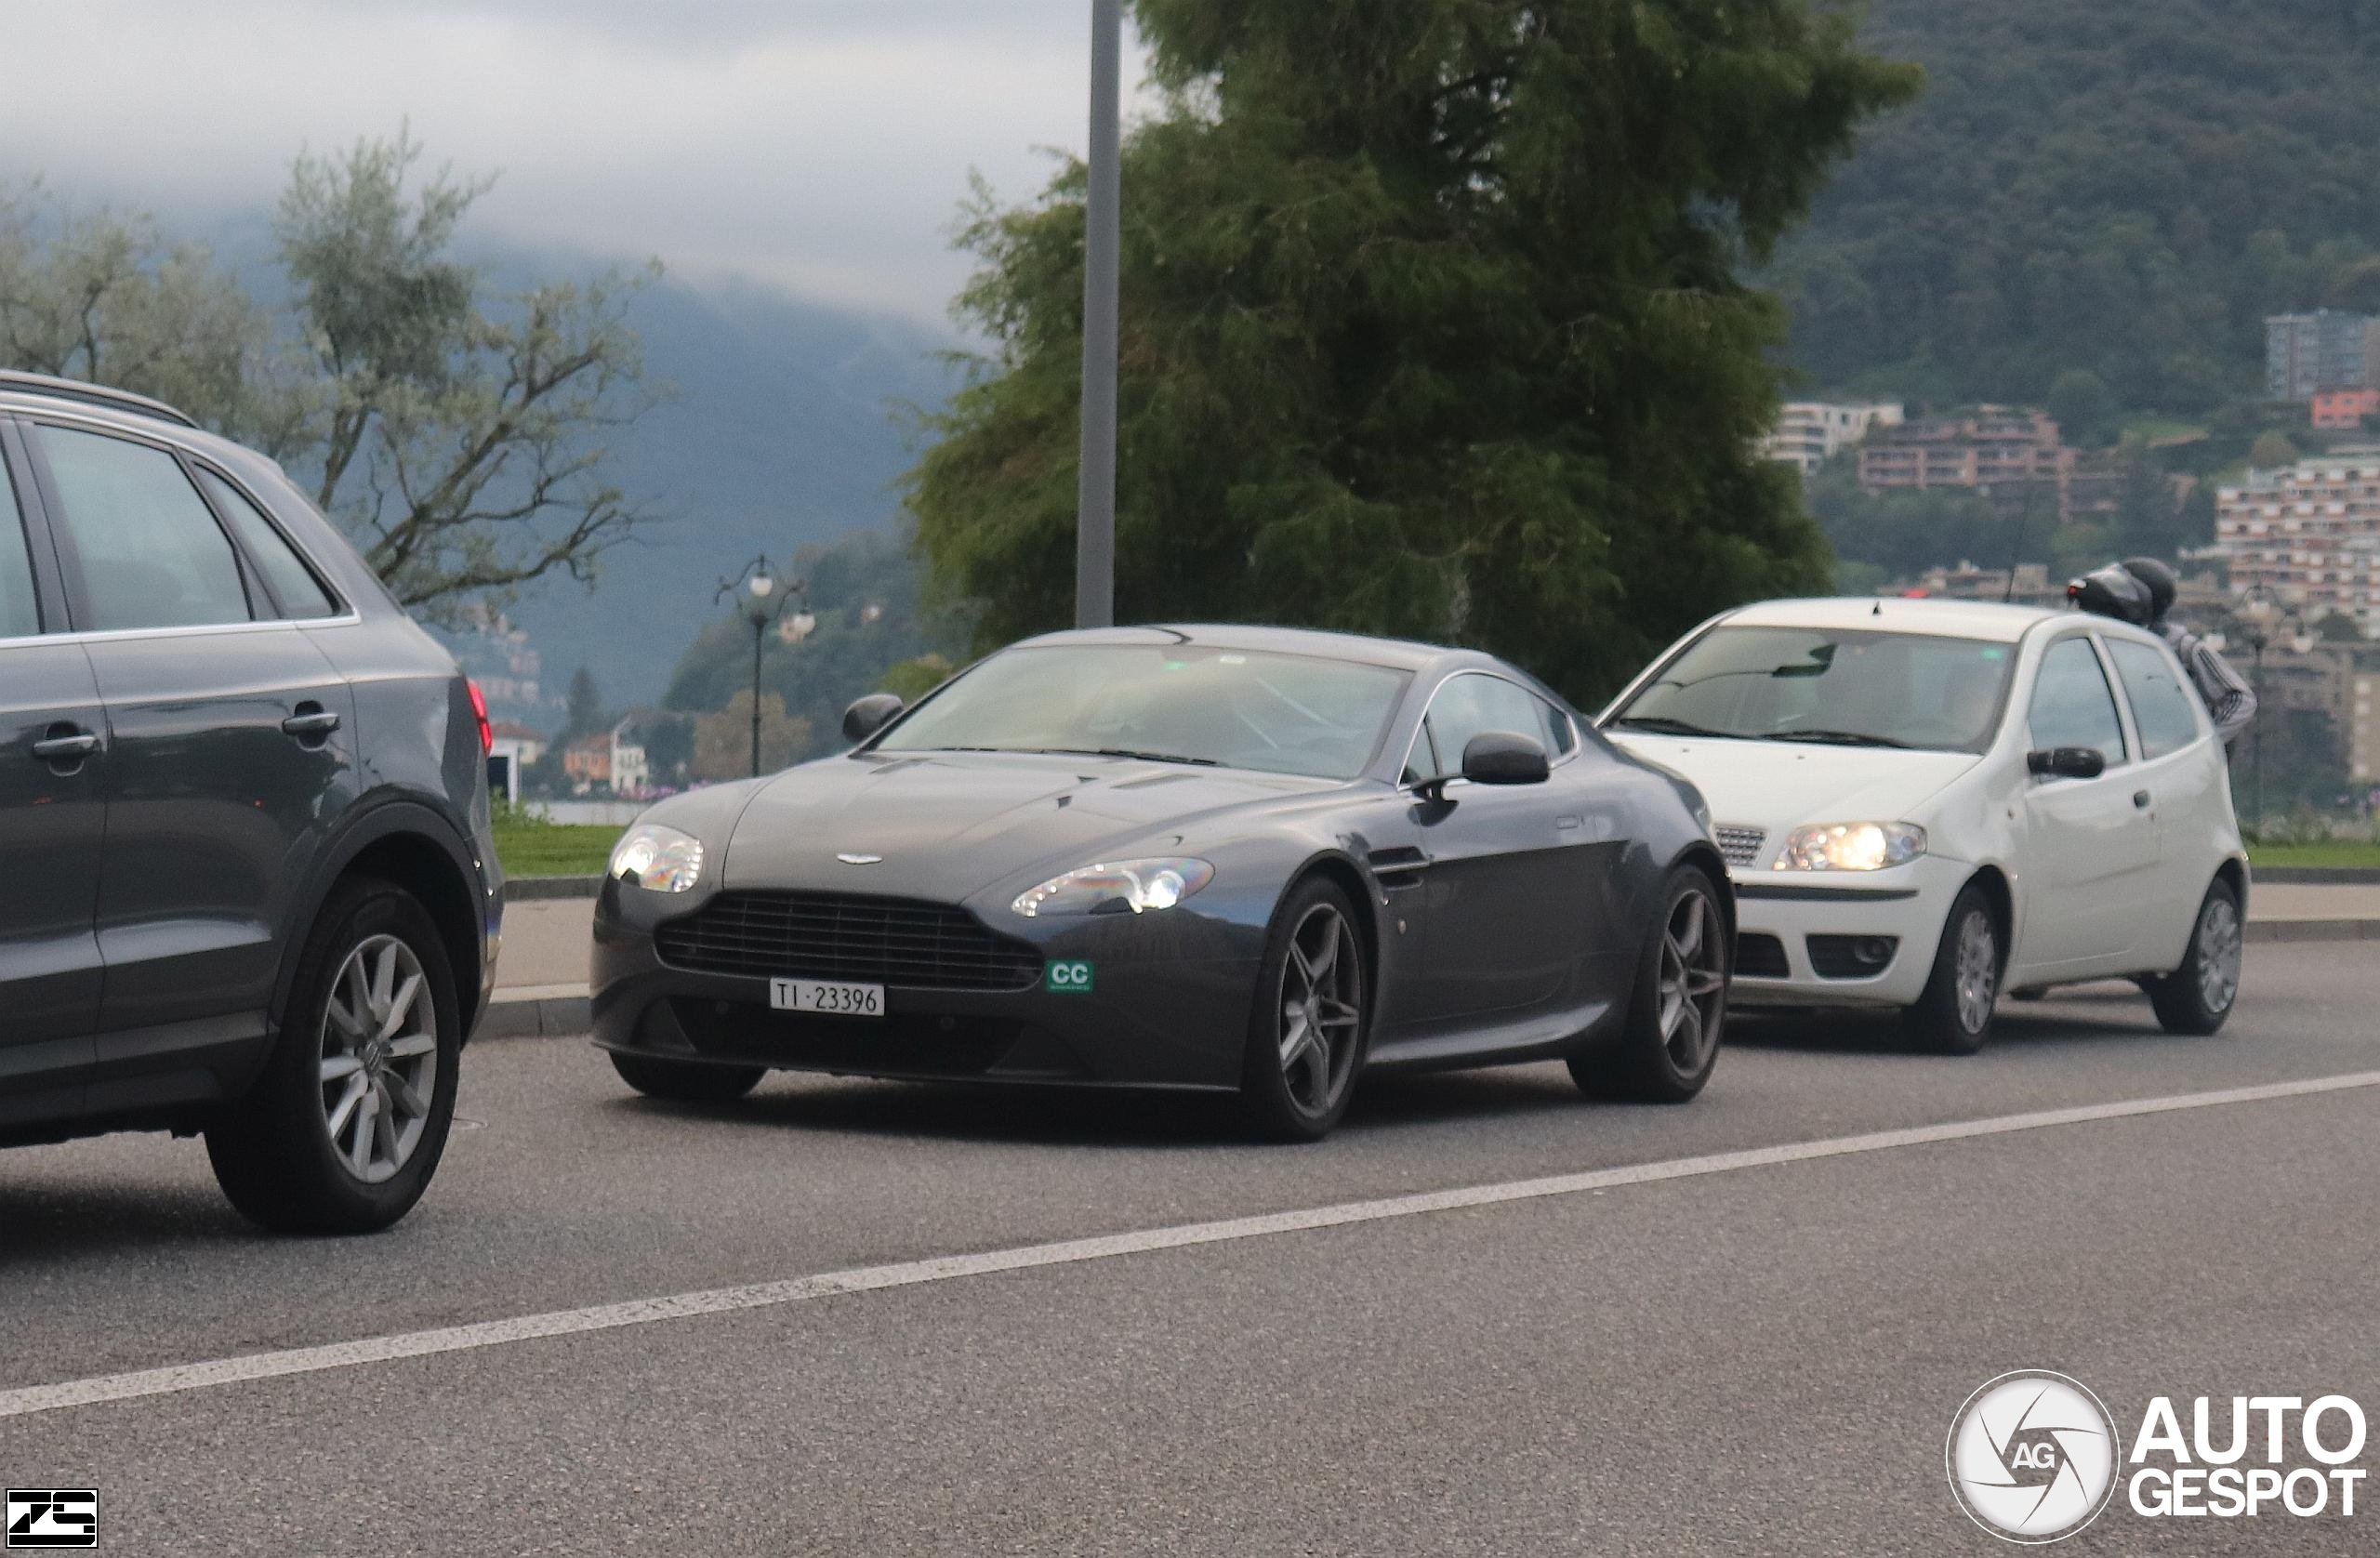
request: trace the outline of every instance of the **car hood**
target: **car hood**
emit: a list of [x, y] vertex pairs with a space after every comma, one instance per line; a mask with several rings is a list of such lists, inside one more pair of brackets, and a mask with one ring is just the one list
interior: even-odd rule
[[[798, 767], [764, 784], [734, 824], [721, 880], [726, 888], [837, 890], [956, 902], [1023, 872], [1043, 867], [1051, 873], [1107, 859], [1109, 849], [1226, 808], [1270, 800], [1287, 800], [1337, 787], [1338, 781], [1097, 758], [1002, 753], [937, 753], [833, 758]], [[853, 865], [839, 855], [880, 857]]]
[[1906, 820], [1933, 796], [1981, 760], [1977, 755], [1959, 752], [1916, 751], [1760, 741], [1668, 737], [1635, 732], [1606, 732], [1618, 746], [1689, 778], [1706, 798], [1714, 825], [1757, 825], [1772, 833], [1809, 823]]

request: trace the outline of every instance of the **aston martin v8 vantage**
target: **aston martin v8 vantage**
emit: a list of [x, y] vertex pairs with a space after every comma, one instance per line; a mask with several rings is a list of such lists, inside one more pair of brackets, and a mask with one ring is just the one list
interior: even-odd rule
[[1734, 943], [1734, 899], [1699, 795], [1686, 780], [1614, 746], [1545, 685], [1480, 653], [1285, 629], [1186, 626], [1056, 633], [994, 654], [908, 708], [884, 694], [852, 706], [846, 754], [662, 801], [622, 837], [601, 891], [592, 960], [594, 1036], [628, 1085], [661, 1098], [734, 1099], [774, 1068], [889, 1077], [1234, 1092], [1257, 1133], [1287, 1141], [1320, 1137], [1341, 1118], [1360, 1073], [1563, 1059], [1589, 1093], [1681, 1102], [1701, 1090], [1720, 1048]]

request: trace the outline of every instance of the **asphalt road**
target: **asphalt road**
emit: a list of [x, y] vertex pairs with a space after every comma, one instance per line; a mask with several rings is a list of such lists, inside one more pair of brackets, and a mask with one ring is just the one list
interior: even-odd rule
[[[2098, 1392], [2128, 1441], [2155, 1396], [2347, 1393], [2380, 1414], [2380, 1086], [1749, 1165], [1492, 1204], [1067, 1261], [0, 1418], [0, 1478], [99, 1489], [103, 1551], [140, 1553], [1892, 1553], [2004, 1551], [1957, 1511], [1943, 1478], [1943, 1437], [1967, 1393], [2005, 1369], [2056, 1367]], [[364, 1241], [286, 1242], [253, 1235], [218, 1201], [196, 1144], [133, 1137], [0, 1155], [0, 1399], [11, 1389], [868, 1267], [2077, 1106], [2380, 1072], [2380, 957], [2355, 944], [2253, 947], [2241, 1012], [2212, 1040], [2162, 1036], [2140, 1000], [2113, 990], [2004, 1010], [2002, 1041], [1973, 1061], [1901, 1054], [1882, 1024], [1839, 1019], [1739, 1024], [1706, 1097], [1680, 1110], [1586, 1104], [1556, 1066], [1372, 1084], [1340, 1136], [1315, 1149], [1249, 1147], [1210, 1105], [777, 1077], [746, 1103], [705, 1111], [637, 1101], [576, 1041], [492, 1041], [468, 1053], [461, 1130], [429, 1200], [395, 1233]], [[2146, 1521], [2118, 1504], [2061, 1551], [2342, 1553], [2380, 1551], [2380, 1489], [2359, 1518]]]

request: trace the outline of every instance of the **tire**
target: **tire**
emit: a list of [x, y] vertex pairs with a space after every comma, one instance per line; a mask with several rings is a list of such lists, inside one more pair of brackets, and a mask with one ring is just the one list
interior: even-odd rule
[[1590, 1097], [1678, 1104], [1695, 1098], [1708, 1083], [1723, 1040], [1734, 951], [1716, 887], [1704, 870], [1687, 865], [1673, 871], [1665, 887], [1660, 916], [1640, 958], [1624, 1025], [1617, 1040], [1572, 1057], [1567, 1063], [1575, 1084]]
[[2237, 999], [2241, 962], [2241, 919], [2237, 891], [2220, 877], [2211, 884], [2199, 910], [2185, 961], [2174, 972], [2144, 983], [2160, 1023], [2167, 1033], [2206, 1036], [2221, 1029]]
[[611, 1063], [622, 1080], [645, 1096], [675, 1102], [726, 1102], [747, 1095], [765, 1076], [765, 1068], [684, 1062], [611, 1052]]
[[444, 944], [427, 910], [409, 892], [383, 880], [354, 878], [337, 888], [308, 934], [279, 1036], [250, 1091], [209, 1124], [205, 1134], [211, 1163], [225, 1195], [245, 1218], [274, 1232], [349, 1235], [383, 1230], [403, 1217], [425, 1192], [443, 1155], [453, 1116], [462, 1032], [460, 1005]]
[[1970, 882], [1958, 893], [1949, 912], [1929, 980], [1917, 1002], [1903, 1011], [1903, 1024], [1912, 1039], [1924, 1048], [1942, 1054], [1972, 1055], [1981, 1050], [1988, 1038], [2006, 955], [1991, 903], [1981, 883]]
[[1291, 888], [1275, 915], [1258, 979], [1243, 1064], [1239, 1108], [1244, 1124], [1258, 1139], [1284, 1142], [1318, 1142], [1335, 1128], [1346, 1110], [1368, 1045], [1371, 984], [1360, 922], [1347, 894], [1325, 878], [1310, 878]]

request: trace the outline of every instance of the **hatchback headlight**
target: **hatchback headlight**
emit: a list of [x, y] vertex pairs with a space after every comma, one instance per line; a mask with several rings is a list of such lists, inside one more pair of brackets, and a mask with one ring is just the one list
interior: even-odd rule
[[705, 859], [704, 844], [689, 834], [662, 825], [645, 824], [632, 827], [616, 844], [610, 858], [606, 875], [650, 891], [669, 893], [683, 893], [697, 885]]
[[1087, 865], [1047, 881], [1020, 895], [1012, 905], [1012, 911], [1026, 918], [1117, 912], [1142, 913], [1170, 908], [1206, 885], [1213, 877], [1213, 867], [1205, 861], [1188, 858], [1160, 858]]
[[1903, 823], [1854, 823], [1803, 826], [1792, 831], [1773, 869], [1816, 871], [1871, 871], [1900, 865], [1925, 854], [1928, 838], [1924, 828]]

